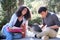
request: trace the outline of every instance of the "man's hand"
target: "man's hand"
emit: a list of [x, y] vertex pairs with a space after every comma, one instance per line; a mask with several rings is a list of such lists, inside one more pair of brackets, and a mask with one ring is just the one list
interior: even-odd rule
[[42, 29], [44, 26], [45, 25], [40, 25], [38, 26]]
[[48, 26], [46, 25], [44, 26], [43, 26], [42, 30], [43, 30]]
[[52, 26], [49, 28], [55, 29], [60, 28], [56, 25]]

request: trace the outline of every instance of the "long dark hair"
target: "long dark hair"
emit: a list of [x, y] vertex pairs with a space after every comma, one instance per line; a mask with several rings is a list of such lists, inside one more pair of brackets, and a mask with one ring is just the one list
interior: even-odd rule
[[28, 8], [25, 6], [20, 6], [18, 10], [16, 12], [17, 17], [20, 17], [22, 14], [23, 9], [24, 10], [25, 7], [27, 10], [26, 15], [25, 13], [24, 17], [27, 21], [30, 17], [31, 18], [30, 12]]

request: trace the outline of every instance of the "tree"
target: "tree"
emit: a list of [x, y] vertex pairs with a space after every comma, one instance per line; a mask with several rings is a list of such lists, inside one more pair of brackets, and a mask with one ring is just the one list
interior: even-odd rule
[[59, 12], [60, 10], [59, 6], [60, 8], [60, 0], [49, 0], [48, 3], [48, 9], [51, 11], [55, 12]]
[[2, 26], [6, 24], [8, 22], [9, 22], [10, 19], [12, 14], [14, 13], [17, 8], [16, 4], [16, 0], [1, 0], [1, 6], [3, 10], [2, 14], [3, 18], [0, 23], [0, 27], [2, 28]]
[[24, 0], [17, 0], [17, 8], [24, 4]]
[[18, 0], [18, 6], [23, 5], [24, 4], [24, 0]]
[[12, 14], [12, 12], [13, 14], [16, 8], [17, 8], [16, 4], [16, 0], [2, 0], [1, 3], [2, 8], [4, 12], [4, 18], [5, 16], [7, 23], [9, 21]]

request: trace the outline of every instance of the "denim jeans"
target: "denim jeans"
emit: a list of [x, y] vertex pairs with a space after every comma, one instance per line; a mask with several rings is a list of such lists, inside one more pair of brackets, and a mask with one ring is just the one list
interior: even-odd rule
[[7, 31], [5, 27], [3, 30], [3, 35], [7, 36], [6, 37], [6, 40], [13, 40], [15, 38], [22, 38], [22, 34], [20, 33], [12, 33]]

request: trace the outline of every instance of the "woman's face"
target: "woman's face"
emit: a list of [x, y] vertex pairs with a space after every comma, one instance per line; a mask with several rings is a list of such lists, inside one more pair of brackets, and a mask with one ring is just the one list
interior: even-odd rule
[[22, 12], [22, 15], [25, 15], [27, 11], [27, 8], [24, 8]]

